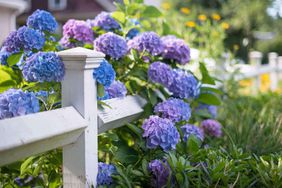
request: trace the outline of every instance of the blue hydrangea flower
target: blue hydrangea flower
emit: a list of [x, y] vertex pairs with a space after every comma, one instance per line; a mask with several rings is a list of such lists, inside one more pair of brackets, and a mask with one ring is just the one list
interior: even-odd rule
[[149, 171], [151, 171], [153, 176], [152, 186], [157, 188], [161, 188], [165, 186], [167, 184], [169, 176], [171, 172], [170, 168], [168, 164], [165, 160], [161, 161], [162, 160], [154, 160], [149, 163]]
[[169, 35], [161, 38], [162, 41], [164, 46], [164, 51], [163, 49], [162, 56], [166, 59], [171, 59], [177, 61], [178, 63], [183, 65], [189, 62], [190, 60], [190, 49], [188, 45], [186, 44], [184, 40], [180, 39], [179, 39], [174, 36]]
[[96, 16], [94, 20], [88, 20], [88, 24], [89, 23], [91, 27], [99, 27], [103, 29], [103, 30], [110, 31], [116, 30], [121, 28], [118, 22], [113, 18], [112, 18], [110, 13], [106, 12], [102, 11], [104, 12], [102, 12]]
[[217, 121], [212, 119], [208, 119], [201, 122], [201, 127], [204, 131], [205, 134], [215, 137], [220, 137], [222, 136], [222, 132], [221, 128], [222, 128], [221, 124]]
[[96, 81], [106, 87], [109, 87], [111, 85], [115, 78], [115, 72], [111, 64], [109, 63], [105, 60], [103, 60], [99, 67], [94, 69], [93, 73], [93, 77], [97, 80]]
[[107, 55], [115, 59], [118, 59], [123, 57], [127, 52], [127, 47], [126, 40], [122, 37], [118, 35], [111, 32], [108, 32], [98, 37], [94, 42], [94, 49], [98, 51], [102, 52]]
[[185, 98], [189, 99], [197, 97], [199, 93], [199, 84], [196, 78], [192, 74], [180, 69], [174, 69], [173, 72], [173, 80], [172, 84], [168, 87], [169, 91], [173, 93], [173, 96], [181, 98]]
[[44, 10], [39, 10], [39, 9], [31, 13], [33, 14], [29, 16], [27, 20], [27, 24], [28, 26], [37, 30], [43, 31], [54, 32], [57, 28], [58, 25], [55, 18], [54, 17], [51, 13]]
[[22, 70], [23, 76], [27, 81], [32, 82], [43, 82], [48, 81], [46, 82], [51, 82], [53, 81], [58, 82], [62, 81], [65, 73], [65, 70], [64, 65], [61, 59], [56, 53], [52, 52], [39, 52], [34, 54], [30, 57], [28, 57], [24, 65]]
[[105, 91], [104, 94], [104, 96], [102, 97], [97, 96], [97, 99], [100, 100], [105, 100], [110, 99], [109, 93]]
[[0, 94], [0, 119], [9, 118], [28, 114], [33, 113], [39, 112], [40, 108], [38, 100], [33, 92], [23, 92], [22, 90], [18, 89], [10, 89]]
[[169, 87], [172, 84], [173, 80], [173, 71], [170, 66], [164, 63], [157, 61], [159, 62], [155, 62], [150, 65], [148, 71], [148, 75], [149, 79], [153, 81], [154, 82], [159, 83], [165, 86], [165, 87]]
[[[139, 29], [135, 28], [131, 28], [133, 29], [130, 29], [126, 35], [127, 40], [128, 39], [131, 39], [138, 35], [140, 33]], [[140, 22], [136, 19], [131, 19], [129, 20], [130, 22], [131, 23], [135, 26], [140, 26]]]
[[11, 54], [4, 49], [6, 48], [2, 48], [0, 52], [0, 64], [3, 65], [7, 65], [7, 63], [8, 65], [7, 60], [10, 55]]
[[157, 55], [161, 54], [163, 50], [163, 44], [159, 36], [154, 32], [145, 32], [139, 35], [138, 35], [131, 40], [128, 41], [128, 45], [129, 49], [135, 49], [139, 52], [141, 52], [145, 51], [149, 53], [154, 56]]
[[118, 98], [125, 97], [127, 92], [127, 90], [125, 86], [122, 82], [118, 81], [114, 81], [109, 87], [105, 89], [109, 96], [109, 98]]
[[21, 45], [22, 47], [20, 40], [18, 38], [17, 31], [12, 31], [5, 40], [4, 43], [3, 47], [5, 48], [7, 52], [14, 53], [16, 53], [20, 51], [21, 49]]
[[197, 138], [202, 141], [204, 140], [204, 134], [202, 130], [198, 127], [194, 125], [188, 124], [184, 125], [181, 128], [181, 130], [183, 134], [183, 139], [186, 143], [187, 141], [191, 135], [193, 135]]
[[159, 146], [166, 152], [172, 149], [175, 149], [180, 137], [180, 136], [177, 130], [172, 121], [168, 119], [164, 119], [157, 116], [151, 115], [148, 119], [144, 120], [142, 127], [144, 131], [143, 135], [146, 139], [147, 145], [148, 148], [153, 149], [158, 147]]
[[172, 98], [169, 99], [156, 105], [154, 109], [154, 112], [158, 114], [163, 118], [167, 118], [176, 123], [176, 122], [183, 121], [187, 121], [190, 119], [191, 115], [191, 110], [189, 104], [180, 99]]
[[25, 27], [27, 26], [21, 26], [17, 31], [17, 37], [20, 42], [21, 46], [21, 48], [27, 51], [30, 51], [34, 49], [39, 50], [43, 47], [45, 42], [45, 38], [43, 34], [40, 32], [31, 28]]
[[109, 185], [113, 183], [113, 180], [111, 176], [113, 174], [117, 171], [116, 170], [115, 166], [113, 166], [113, 165], [100, 162], [98, 164], [98, 168], [97, 183], [98, 187], [100, 185]]
[[205, 110], [210, 114], [212, 118], [216, 118], [217, 116], [217, 106], [204, 104], [199, 104], [199, 105], [196, 109], [196, 111], [200, 111], [202, 110], [206, 111]]

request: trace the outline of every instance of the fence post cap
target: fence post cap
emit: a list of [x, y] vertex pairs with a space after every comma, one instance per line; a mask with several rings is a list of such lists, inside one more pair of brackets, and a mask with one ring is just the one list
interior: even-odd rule
[[68, 49], [57, 53], [62, 59], [65, 65], [66, 69], [92, 69], [98, 66], [104, 58], [105, 56], [106, 55], [100, 52], [88, 49], [81, 47], [75, 47], [77, 48]]
[[261, 52], [257, 51], [253, 51], [249, 52], [249, 58], [252, 58], [250, 59], [255, 58], [262, 58], [263, 54]]
[[270, 59], [274, 58], [272, 59], [276, 59], [278, 56], [279, 55], [275, 52], [272, 52], [268, 53], [268, 58]]

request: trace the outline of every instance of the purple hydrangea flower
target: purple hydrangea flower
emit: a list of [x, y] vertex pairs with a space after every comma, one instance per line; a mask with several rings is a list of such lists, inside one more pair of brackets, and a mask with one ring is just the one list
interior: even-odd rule
[[167, 162], [165, 161], [158, 160], [154, 160], [149, 163], [149, 171], [151, 171], [153, 175], [153, 183], [152, 181], [153, 186], [159, 188], [163, 187], [167, 184], [170, 173], [170, 168]]
[[35, 11], [29, 17], [28, 16], [27, 23], [28, 26], [33, 28], [37, 30], [43, 31], [54, 32], [57, 28], [58, 25], [54, 17], [51, 13], [44, 10], [39, 10], [39, 9]]
[[122, 37], [118, 35], [111, 32], [108, 32], [98, 37], [94, 42], [94, 49], [98, 51], [102, 52], [107, 55], [115, 59], [118, 59], [124, 56], [127, 52], [127, 47], [126, 40]]
[[191, 115], [191, 110], [189, 104], [180, 99], [172, 98], [169, 99], [156, 105], [154, 109], [154, 112], [160, 114], [162, 118], [166, 118], [169, 119], [174, 122], [184, 121], [188, 121], [190, 119]]
[[[64, 24], [63, 29], [63, 37], [59, 43], [65, 47], [69, 47], [70, 46], [69, 42], [75, 44], [73, 45], [78, 45], [86, 43], [92, 44], [93, 40], [94, 40], [94, 36], [93, 32], [91, 28], [85, 21], [79, 20], [70, 19]], [[70, 41], [73, 40], [75, 41]]]
[[62, 47], [65, 48], [73, 48], [77, 45], [73, 42], [71, 42], [71, 38], [68, 36], [63, 36], [60, 40], [59, 42]]
[[148, 77], [154, 82], [159, 83], [165, 86], [165, 87], [169, 87], [172, 84], [173, 80], [173, 72], [170, 66], [164, 63], [158, 61], [151, 64], [148, 70]]
[[204, 104], [199, 104], [199, 105], [196, 109], [196, 111], [207, 110], [207, 111], [211, 116], [212, 118], [216, 118], [217, 116], [217, 106]]
[[12, 31], [5, 40], [4, 43], [3, 47], [5, 48], [7, 52], [14, 53], [16, 53], [20, 51], [21, 49], [21, 43], [19, 39], [18, 38], [17, 31]]
[[194, 125], [189, 124], [183, 125], [181, 128], [181, 130], [183, 134], [183, 139], [186, 143], [188, 139], [189, 139], [190, 135], [194, 135], [197, 138], [202, 141], [204, 140], [204, 134], [202, 130], [198, 127]]
[[222, 136], [222, 132], [221, 128], [222, 128], [221, 124], [217, 121], [212, 119], [208, 119], [201, 122], [201, 127], [204, 131], [205, 134], [215, 137], [220, 137]]
[[98, 164], [98, 168], [97, 183], [98, 187], [100, 185], [109, 185], [113, 183], [113, 180], [111, 176], [113, 174], [117, 171], [116, 170], [115, 166], [113, 166], [113, 165], [100, 162]]
[[139, 35], [138, 35], [131, 40], [128, 41], [128, 45], [129, 49], [135, 49], [139, 52], [141, 52], [145, 51], [155, 56], [161, 54], [163, 50], [163, 44], [159, 36], [154, 32], [145, 32]]
[[39, 50], [43, 47], [45, 42], [45, 38], [43, 34], [40, 32], [31, 28], [25, 27], [27, 26], [21, 26], [17, 31], [17, 37], [20, 42], [21, 46], [21, 48], [27, 51], [30, 51], [34, 49]]
[[52, 52], [39, 52], [27, 58], [26, 63], [24, 64], [22, 72], [25, 79], [26, 80], [30, 82], [45, 82], [45, 81], [49, 82], [53, 81], [58, 82], [62, 81], [63, 77], [64, 77], [65, 71], [64, 65], [61, 59], [56, 53]]
[[176, 148], [176, 144], [178, 143], [180, 136], [177, 130], [172, 121], [168, 119], [164, 119], [157, 116], [150, 116], [148, 119], [144, 120], [142, 127], [144, 131], [143, 135], [146, 139], [147, 143], [147, 147], [151, 149], [157, 148], [159, 145], [164, 151], [168, 151]]
[[125, 86], [122, 82], [118, 81], [113, 81], [113, 83], [107, 88], [105, 90], [108, 94], [110, 99], [111, 98], [118, 98], [125, 97], [127, 92], [127, 90]]
[[115, 78], [115, 72], [111, 64], [109, 63], [105, 60], [103, 60], [99, 67], [94, 69], [93, 73], [93, 77], [97, 80], [96, 81], [106, 87], [109, 87], [111, 85]]
[[99, 27], [103, 29], [103, 30], [110, 31], [116, 30], [121, 28], [119, 24], [115, 19], [111, 17], [110, 13], [104, 12], [104, 11], [102, 12], [96, 16], [94, 20], [88, 20], [88, 24], [89, 23], [91, 27]]
[[28, 114], [33, 113], [39, 112], [40, 108], [38, 100], [33, 92], [23, 92], [22, 90], [18, 89], [10, 89], [0, 94], [0, 119], [9, 118]]
[[186, 98], [188, 99], [197, 97], [199, 93], [199, 87], [197, 79], [192, 74], [180, 69], [174, 69], [173, 72], [173, 83], [168, 87], [169, 91], [173, 93], [173, 96], [181, 98]]
[[176, 38], [175, 36], [164, 36], [166, 37], [162, 37], [161, 39], [164, 45], [164, 49], [162, 53], [162, 56], [166, 59], [170, 59], [175, 60], [179, 63], [183, 65], [189, 62], [190, 60], [190, 49], [188, 45], [186, 44], [184, 40]]

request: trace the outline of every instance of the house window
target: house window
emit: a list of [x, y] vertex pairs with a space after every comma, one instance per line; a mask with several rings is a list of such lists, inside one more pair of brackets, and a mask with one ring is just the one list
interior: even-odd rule
[[66, 8], [67, 4], [67, 0], [48, 0], [48, 9], [51, 10], [64, 10]]

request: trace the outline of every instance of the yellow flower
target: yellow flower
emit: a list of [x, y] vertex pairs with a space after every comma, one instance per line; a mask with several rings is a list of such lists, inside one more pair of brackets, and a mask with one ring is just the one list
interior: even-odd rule
[[207, 19], [207, 16], [203, 14], [200, 14], [198, 17], [199, 20], [204, 21]]
[[162, 3], [161, 7], [165, 10], [169, 10], [171, 8], [171, 4], [167, 2], [163, 2], [165, 3]]
[[212, 13], [212, 18], [217, 21], [219, 21], [221, 18], [222, 17], [218, 14], [214, 13], [213, 15]]
[[193, 21], [188, 21], [184, 24], [188, 27], [194, 28], [196, 25], [197, 24]]
[[235, 51], [239, 50], [240, 46], [238, 44], [234, 44], [233, 47], [233, 48]]
[[226, 30], [230, 28], [230, 25], [228, 23], [224, 22], [221, 24], [222, 28]]
[[189, 14], [190, 13], [190, 9], [186, 7], [183, 7], [179, 10], [184, 14]]

